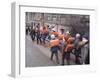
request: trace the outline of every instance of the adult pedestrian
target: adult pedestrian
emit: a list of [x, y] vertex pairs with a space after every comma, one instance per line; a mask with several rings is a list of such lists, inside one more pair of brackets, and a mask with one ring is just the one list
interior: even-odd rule
[[53, 60], [53, 59], [54, 54], [56, 58], [56, 62], [59, 64], [58, 51], [59, 43], [59, 39], [56, 39], [55, 35], [51, 35], [50, 46], [52, 47], [50, 48], [51, 54], [51, 60]]

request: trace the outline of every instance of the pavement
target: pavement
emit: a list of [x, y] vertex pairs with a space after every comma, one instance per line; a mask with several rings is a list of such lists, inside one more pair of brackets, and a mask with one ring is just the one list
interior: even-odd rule
[[[50, 66], [60, 66], [61, 64], [61, 54], [60, 51], [58, 55], [60, 63], [58, 64], [56, 63], [55, 56], [53, 57], [53, 61], [50, 60], [50, 54], [51, 56], [50, 47], [41, 45], [36, 43], [36, 41], [33, 42], [31, 39], [32, 38], [28, 35], [27, 37], [26, 35], [26, 39], [25, 43], [26, 47], [25, 56], [26, 54], [25, 59], [25, 64], [26, 62], [25, 66], [28, 67], [35, 67]], [[71, 65], [75, 65], [75, 61], [74, 63], [75, 59], [75, 57], [72, 53], [71, 55], [71, 59], [70, 63]], [[65, 62], [65, 66], [67, 64], [66, 60]]]

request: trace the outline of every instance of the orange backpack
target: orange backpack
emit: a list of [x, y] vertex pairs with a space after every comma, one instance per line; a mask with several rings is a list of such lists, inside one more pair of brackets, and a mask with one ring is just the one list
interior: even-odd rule
[[74, 48], [74, 44], [68, 44], [65, 49], [65, 52], [71, 52]]
[[53, 40], [51, 40], [50, 43], [51, 47], [54, 46], [58, 46], [59, 44], [59, 40], [57, 39]]
[[75, 38], [73, 37], [69, 37], [67, 41], [67, 44], [70, 44], [74, 42], [75, 40]]
[[62, 34], [60, 34], [59, 37], [60, 40], [63, 40], [64, 39], [64, 35]]
[[59, 32], [58, 32], [54, 31], [56, 32], [52, 32], [50, 33], [56, 36], [60, 35], [59, 34]]

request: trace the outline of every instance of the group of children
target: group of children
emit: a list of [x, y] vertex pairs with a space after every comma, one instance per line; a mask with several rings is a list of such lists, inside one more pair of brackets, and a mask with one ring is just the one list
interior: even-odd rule
[[[64, 29], [60, 29], [60, 31], [56, 31], [54, 27], [50, 29], [48, 25], [43, 26], [45, 27], [40, 28], [40, 27], [38, 24], [36, 27], [31, 30], [30, 34], [33, 41], [34, 41], [36, 37], [37, 44], [41, 44], [46, 45], [46, 42], [49, 43], [50, 47], [51, 55], [50, 59], [53, 60], [53, 58], [54, 54], [56, 58], [56, 62], [59, 64], [58, 50], [60, 52], [62, 56], [61, 55], [62, 61], [61, 60], [62, 64], [61, 62], [62, 65], [66, 64], [64, 62], [66, 59], [68, 66], [70, 63], [70, 55], [71, 53], [75, 55], [75, 63], [77, 64], [81, 64], [80, 60], [81, 56], [81, 50], [83, 46], [88, 44], [89, 42], [89, 40], [85, 38], [81, 38], [83, 37], [78, 33], [74, 36], [73, 37], [69, 31], [65, 31]], [[88, 51], [89, 53], [89, 48], [88, 46], [87, 53], [88, 54], [89, 54]], [[48, 38], [48, 42], [47, 40]]]

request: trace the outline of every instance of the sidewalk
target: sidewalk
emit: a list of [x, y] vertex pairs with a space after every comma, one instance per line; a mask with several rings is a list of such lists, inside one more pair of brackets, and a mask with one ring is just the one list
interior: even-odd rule
[[[55, 62], [51, 61], [49, 57], [48, 57], [40, 50], [39, 45], [38, 45], [35, 43], [33, 43], [30, 37], [31, 36], [26, 36], [26, 51], [25, 55], [27, 56], [25, 56], [26, 60], [25, 58], [26, 67], [36, 67], [49, 66], [56, 66], [57, 64]], [[42, 47], [42, 46], [41, 45], [41, 47]]]
[[[47, 46], [40, 45], [42, 44], [37, 44], [35, 40], [33, 43], [33, 44], [38, 50], [39, 48], [39, 51], [43, 53], [46, 57], [50, 59], [51, 56], [50, 47], [46, 45]], [[60, 52], [59, 52], [58, 56], [59, 58], [60, 64], [56, 64], [56, 65], [60, 65], [61, 63], [61, 56], [62, 56]], [[56, 59], [54, 54], [53, 61], [54, 62], [56, 63]], [[29, 39], [32, 41], [29, 35], [28, 38]]]
[[[55, 65], [61, 65], [61, 61], [63, 60], [61, 58], [62, 56], [61, 56], [61, 53], [59, 52], [58, 57], [59, 57], [59, 61], [60, 63], [58, 64], [56, 63], [56, 59], [55, 56], [53, 57], [53, 61], [50, 60], [51, 52], [50, 52], [50, 47], [45, 47], [42, 45], [41, 44], [37, 44], [35, 40], [33, 43], [31, 39], [30, 36], [26, 36], [26, 39], [28, 43], [30, 42], [31, 43], [31, 46], [30, 49], [33, 47], [33, 49], [30, 54], [37, 53], [38, 54], [38, 57], [41, 57], [41, 58], [39, 58], [40, 59], [40, 64], [42, 62], [43, 64], [42, 65], [37, 65], [37, 66], [55, 66]], [[76, 63], [74, 62], [75, 61], [75, 56], [73, 54], [71, 54], [71, 61], [70, 62], [73, 65]], [[36, 55], [34, 54], [34, 58], [32, 58], [37, 60]], [[43, 61], [43, 59], [42, 58], [44, 58], [44, 60], [47, 60], [47, 62], [46, 61]], [[65, 60], [65, 64], [67, 64], [66, 60]], [[35, 65], [33, 60], [33, 63], [31, 64]], [[41, 54], [43, 57], [41, 57]], [[26, 44], [27, 45], [27, 44]], [[30, 45], [29, 46], [30, 46]], [[28, 54], [28, 53], [27, 53]], [[39, 56], [40, 55], [40, 56]], [[32, 61], [31, 61], [32, 62]], [[38, 62], [37, 62], [38, 63]], [[52, 64], [53, 63], [53, 64]]]

